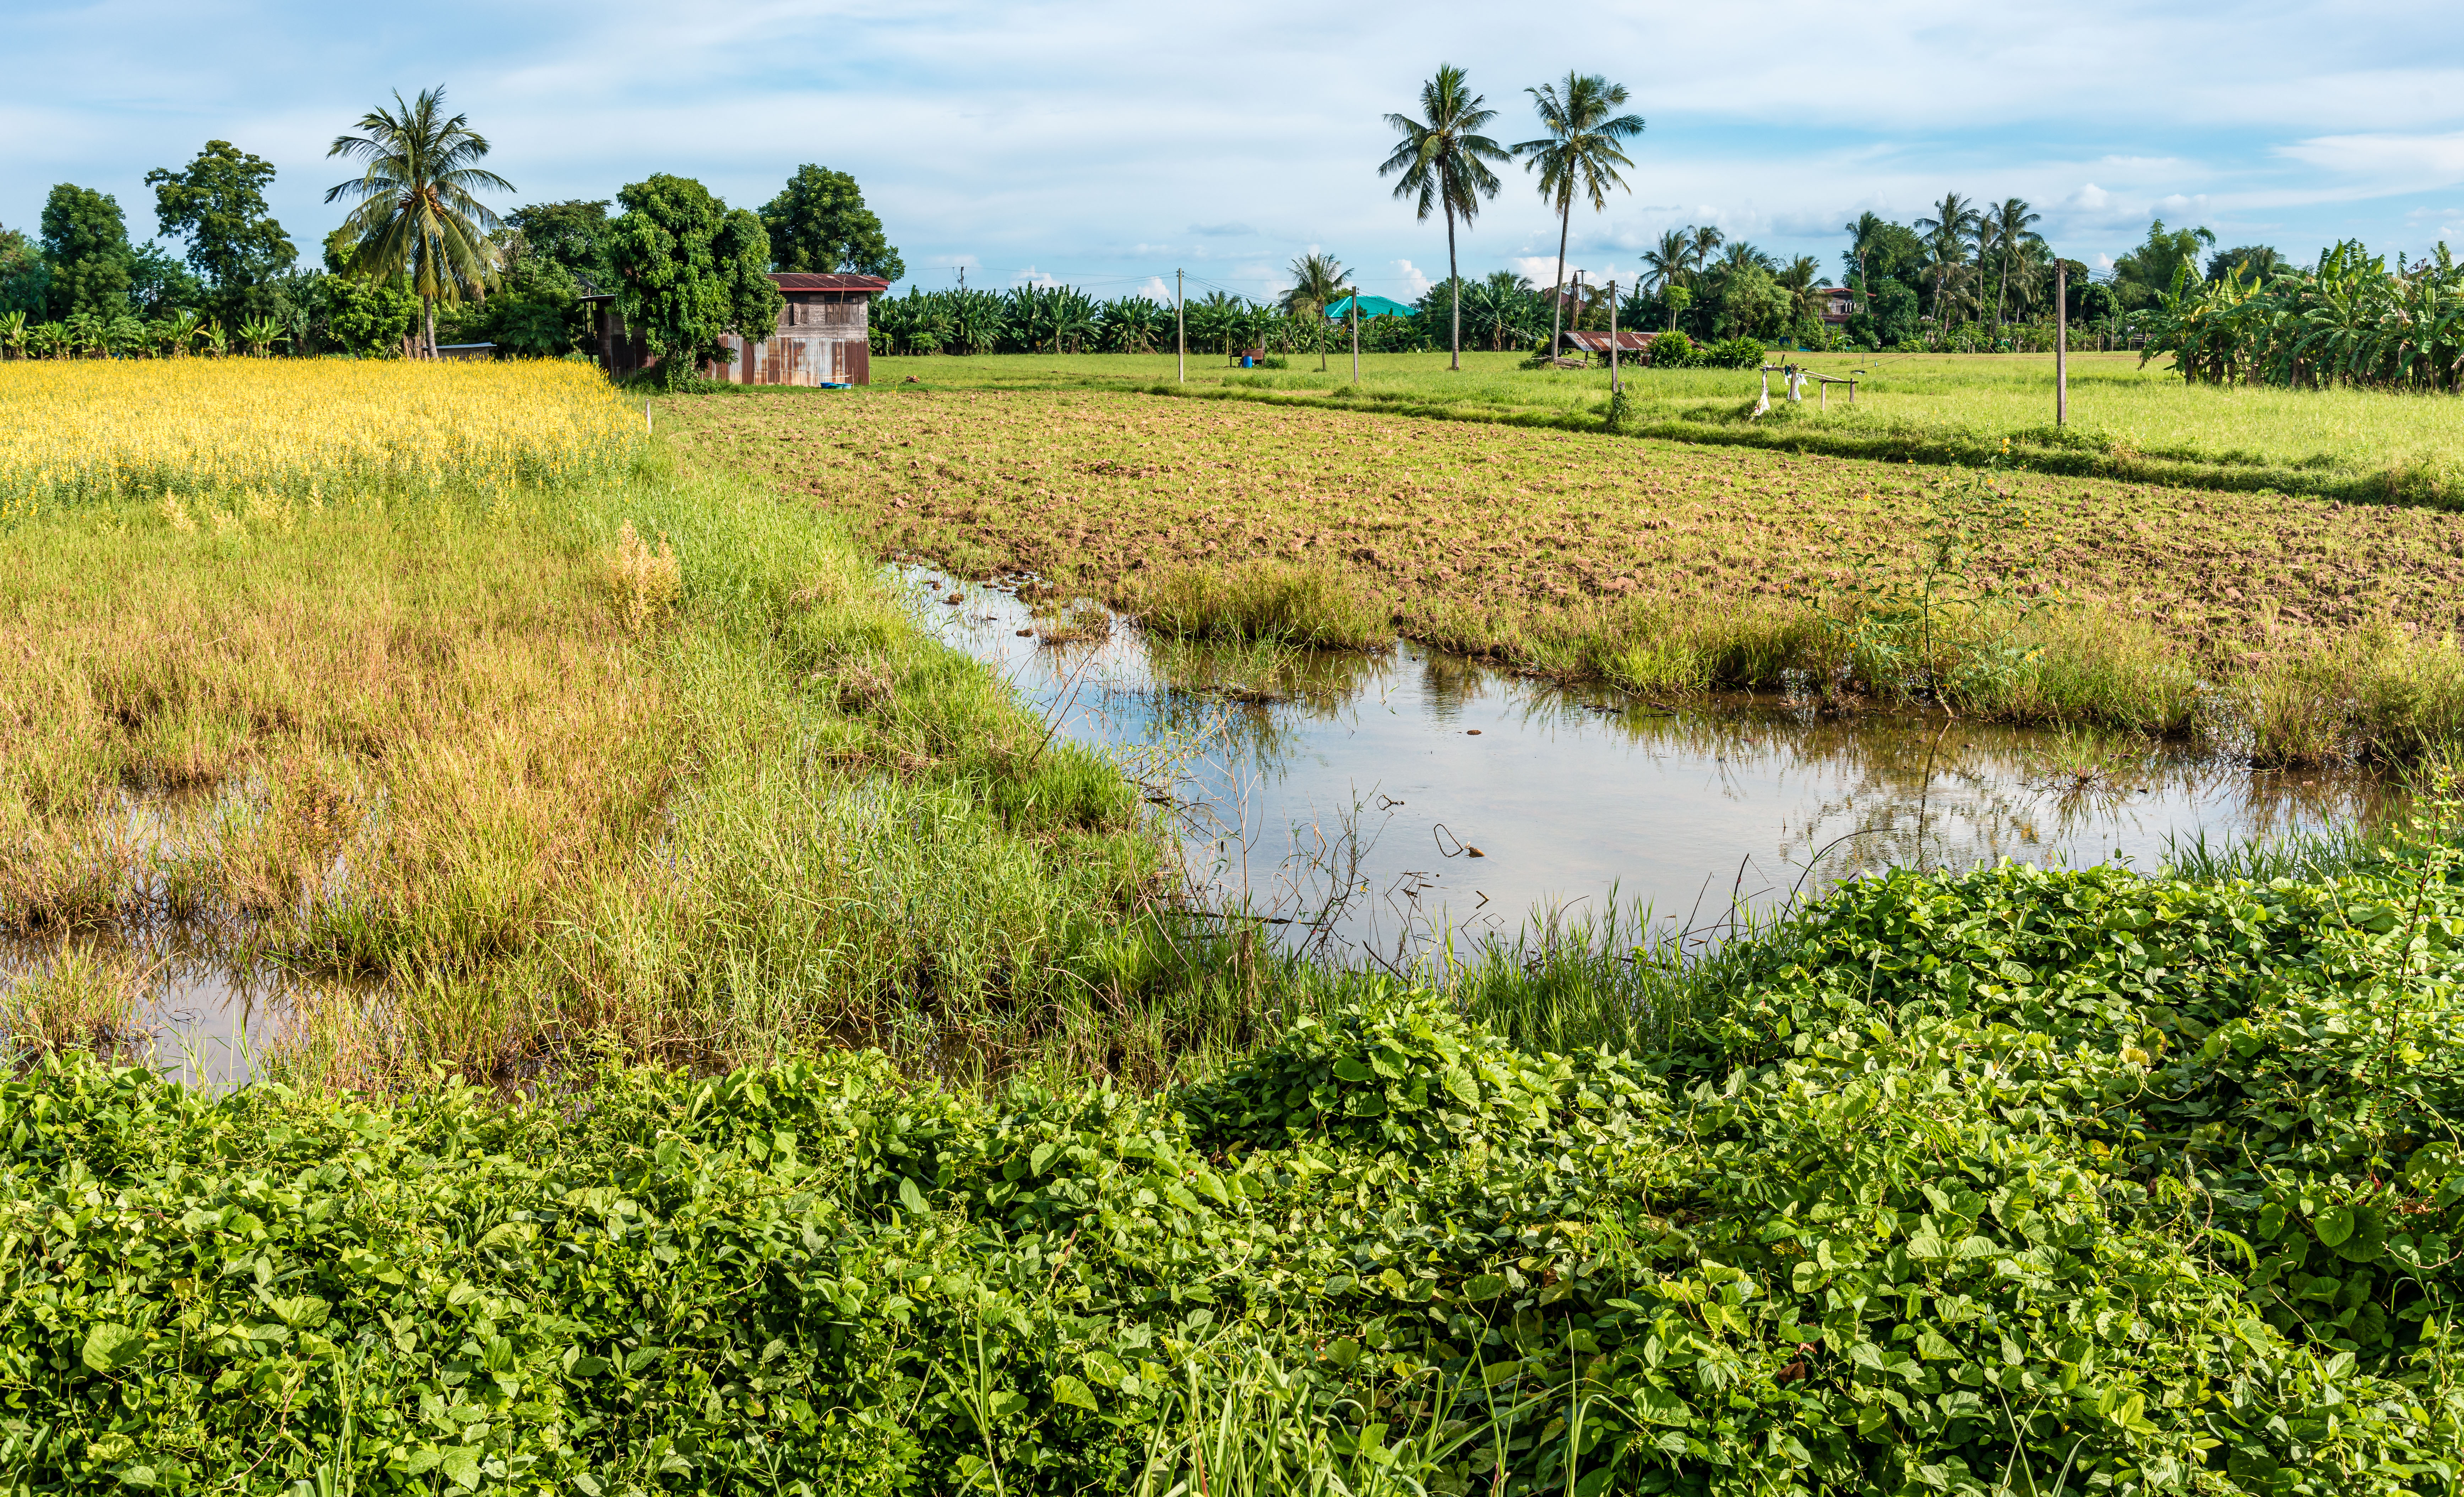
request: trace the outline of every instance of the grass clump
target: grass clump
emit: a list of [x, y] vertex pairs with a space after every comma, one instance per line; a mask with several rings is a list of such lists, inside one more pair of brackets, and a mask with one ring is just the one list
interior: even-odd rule
[[1176, 567], [1141, 576], [1131, 585], [1131, 609], [1147, 625], [1172, 637], [1265, 641], [1288, 645], [1369, 649], [1391, 642], [1394, 635], [1374, 596], [1351, 577], [1331, 566], [1254, 562], [1227, 569]]

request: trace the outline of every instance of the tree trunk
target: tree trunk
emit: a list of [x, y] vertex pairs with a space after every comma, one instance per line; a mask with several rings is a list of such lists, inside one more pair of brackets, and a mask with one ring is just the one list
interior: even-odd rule
[[1556, 266], [1556, 280], [1552, 288], [1552, 323], [1550, 356], [1552, 361], [1558, 356], [1566, 253], [1571, 215], [1571, 195], [1562, 204], [1560, 247]]
[[1460, 372], [1460, 282], [1457, 269], [1456, 245], [1453, 215], [1449, 205], [1446, 215], [1449, 253], [1449, 275], [1452, 327], [1450, 338], [1451, 356], [1450, 370]]
[[436, 349], [433, 297], [423, 296], [423, 316], [425, 331], [425, 358], [433, 361], [438, 357]]

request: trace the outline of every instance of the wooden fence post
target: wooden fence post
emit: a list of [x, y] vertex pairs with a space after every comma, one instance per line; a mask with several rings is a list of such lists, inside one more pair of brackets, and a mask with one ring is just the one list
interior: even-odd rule
[[2066, 285], [2066, 262], [2057, 256], [2057, 428], [2066, 426], [2067, 408], [2066, 371], [2066, 336], [2067, 315]]

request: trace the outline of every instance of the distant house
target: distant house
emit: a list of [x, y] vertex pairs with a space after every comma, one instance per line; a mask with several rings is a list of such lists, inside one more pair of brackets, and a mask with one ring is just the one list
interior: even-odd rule
[[[735, 334], [722, 335], [718, 342], [734, 354], [732, 362], [704, 365], [703, 374], [725, 383], [803, 385], [869, 384], [869, 306], [871, 298], [889, 289], [886, 279], [851, 274], [773, 273], [770, 276], [784, 297], [778, 321], [769, 338], [750, 341]], [[655, 363], [640, 335], [627, 331], [612, 294], [593, 294], [581, 298], [593, 307], [601, 363], [612, 374], [633, 373]]]
[[[1830, 287], [1818, 287], [1815, 290], [1823, 297], [1821, 319], [1826, 325], [1837, 325], [1846, 323], [1859, 310], [1858, 303], [1860, 294], [1851, 288]], [[1869, 297], [1871, 294], [1861, 294]]]

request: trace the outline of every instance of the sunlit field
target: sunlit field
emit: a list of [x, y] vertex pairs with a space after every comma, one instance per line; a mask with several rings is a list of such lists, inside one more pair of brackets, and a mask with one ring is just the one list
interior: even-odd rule
[[[1750, 416], [1765, 383], [1753, 370], [1623, 368], [1629, 434], [1929, 462], [1985, 460], [2010, 440], [2012, 462], [2052, 471], [2357, 498], [2399, 497], [2464, 505], [2464, 400], [2367, 391], [2187, 385], [2159, 362], [2143, 366], [2136, 353], [2074, 353], [2069, 360], [2069, 427], [2055, 429], [2054, 355], [1798, 354], [1773, 350], [1770, 361], [1858, 380], [1853, 404], [1846, 386], [1805, 384], [1802, 403], [1790, 405], [1781, 376], [1771, 376], [1772, 411]], [[1221, 354], [1191, 355], [1183, 386], [1171, 355], [991, 356], [875, 359], [876, 385], [917, 382], [940, 388], [1177, 388], [1209, 395], [1334, 403], [1408, 414], [1601, 428], [1611, 393], [1608, 369], [1525, 369], [1521, 353], [1466, 352], [1457, 373], [1443, 353], [1363, 354], [1355, 388], [1348, 350], [1325, 357], [1289, 355], [1286, 370], [1228, 368]]]

